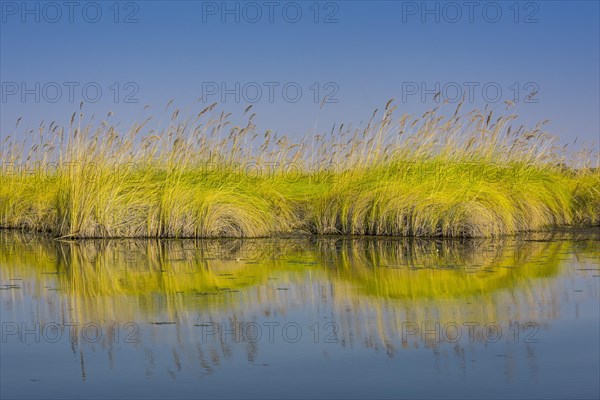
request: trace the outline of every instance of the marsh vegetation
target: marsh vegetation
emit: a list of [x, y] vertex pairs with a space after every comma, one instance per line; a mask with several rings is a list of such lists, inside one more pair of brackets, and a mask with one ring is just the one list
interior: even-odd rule
[[149, 119], [124, 130], [105, 121], [96, 123], [79, 112], [73, 114], [68, 127], [41, 124], [38, 131], [30, 131], [22, 141], [6, 135], [1, 149], [0, 227], [49, 232], [56, 237], [160, 237], [164, 238], [261, 237], [292, 233], [406, 236], [489, 237], [568, 225], [597, 225], [600, 221], [600, 170], [591, 150], [574, 154], [558, 144], [541, 123], [532, 128], [512, 126], [518, 116], [510, 114], [496, 115], [488, 109], [462, 112], [462, 103], [449, 115], [436, 108], [417, 118], [406, 114], [395, 118], [393, 101], [389, 101], [382, 112], [375, 111], [364, 127], [355, 128], [341, 124], [326, 134], [308, 136], [296, 142], [270, 131], [257, 132], [251, 107], [244, 112], [245, 124], [233, 126], [230, 113], [218, 112], [214, 103], [191, 117], [178, 109], [172, 112], [168, 126], [151, 130]]

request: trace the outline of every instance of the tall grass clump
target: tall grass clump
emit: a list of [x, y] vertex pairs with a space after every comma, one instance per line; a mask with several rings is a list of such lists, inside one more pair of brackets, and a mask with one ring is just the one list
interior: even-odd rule
[[[315, 200], [310, 222], [312, 231], [323, 234], [332, 233], [370, 235], [449, 236], [487, 237], [577, 223], [598, 225], [600, 213], [599, 202], [600, 174], [583, 161], [583, 154], [574, 158], [584, 165], [577, 169], [562, 147], [557, 147], [555, 138], [543, 130], [544, 122], [529, 130], [522, 126], [515, 130], [511, 125], [517, 115], [495, 116], [492, 111], [474, 111], [460, 116], [460, 105], [451, 118], [440, 116], [435, 109], [414, 120], [405, 115], [398, 120], [392, 119], [393, 107], [388, 103], [382, 120], [374, 129], [355, 133], [349, 138], [337, 137], [352, 145], [342, 147], [342, 159], [348, 160], [329, 189]], [[339, 145], [333, 142], [328, 148]]]
[[376, 110], [364, 128], [339, 127], [326, 134], [313, 135], [296, 142], [272, 132], [257, 132], [250, 106], [245, 110], [246, 122], [233, 126], [230, 114], [215, 110], [215, 103], [190, 116], [179, 110], [172, 111], [167, 127], [156, 127], [151, 118], [124, 130], [106, 121], [85, 120], [81, 112], [74, 113], [67, 127], [42, 124], [19, 141], [16, 135], [4, 137], [1, 150], [0, 227], [49, 232], [58, 237], [258, 237], [300, 231], [319, 234], [488, 237], [572, 224], [598, 225], [600, 221], [600, 170], [589, 162], [595, 155], [569, 155], [544, 128], [544, 122], [532, 128], [512, 126], [517, 115], [496, 115], [488, 109], [461, 113], [461, 103], [449, 118], [436, 108], [417, 118], [407, 115], [395, 119], [391, 100], [380, 115]]

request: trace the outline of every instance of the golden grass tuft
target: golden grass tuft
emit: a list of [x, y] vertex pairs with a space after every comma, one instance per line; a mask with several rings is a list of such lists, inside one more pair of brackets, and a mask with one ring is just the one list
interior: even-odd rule
[[329, 133], [307, 137], [295, 143], [270, 131], [258, 133], [251, 114], [242, 126], [232, 126], [230, 115], [215, 110], [216, 103], [187, 119], [180, 110], [173, 111], [168, 127], [152, 130], [150, 118], [124, 131], [103, 121], [99, 126], [84, 121], [82, 113], [73, 114], [70, 127], [60, 127], [54, 122], [16, 142], [10, 135], [3, 141], [1, 150], [0, 227], [49, 232], [58, 237], [262, 237], [299, 231], [322, 234], [476, 237], [490, 237], [567, 225], [598, 225], [600, 221], [600, 169], [585, 160], [595, 159], [590, 151], [575, 155], [567, 153], [544, 128], [543, 123], [531, 128], [511, 126], [517, 115], [495, 115], [488, 110], [460, 113], [461, 104], [450, 118], [436, 108], [417, 118], [406, 115], [394, 119], [395, 106], [389, 101], [381, 117], [375, 112], [364, 129], [340, 128]]

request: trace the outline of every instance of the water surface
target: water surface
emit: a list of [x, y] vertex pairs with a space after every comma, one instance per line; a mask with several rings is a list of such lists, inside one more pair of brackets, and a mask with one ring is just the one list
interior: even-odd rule
[[0, 231], [0, 298], [2, 330], [0, 377], [2, 398], [96, 398], [100, 397], [189, 398], [400, 398], [407, 397], [598, 398], [600, 369], [600, 231], [538, 234], [500, 240], [448, 240], [321, 238], [293, 238], [242, 240], [113, 240], [65, 242]]

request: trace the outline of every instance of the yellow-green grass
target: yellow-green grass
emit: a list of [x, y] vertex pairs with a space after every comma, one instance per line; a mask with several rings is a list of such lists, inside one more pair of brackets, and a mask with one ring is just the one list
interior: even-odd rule
[[471, 237], [489, 237], [574, 224], [591, 226], [600, 223], [600, 170], [589, 162], [596, 156], [592, 153], [568, 154], [540, 124], [532, 129], [511, 127], [516, 115], [495, 116], [487, 110], [462, 114], [459, 106], [450, 118], [435, 109], [417, 118], [405, 115], [395, 119], [390, 101], [380, 117], [375, 113], [364, 129], [342, 128], [293, 143], [271, 132], [257, 133], [252, 114], [245, 125], [231, 127], [229, 114], [216, 114], [212, 104], [192, 119], [175, 110], [169, 126], [160, 130], [150, 129], [149, 119], [123, 132], [105, 122], [97, 127], [74, 114], [68, 129], [53, 123], [27, 135], [26, 140], [14, 141], [10, 135], [3, 140], [0, 197], [0, 227], [49, 232], [57, 237], [263, 237], [286, 233]]

